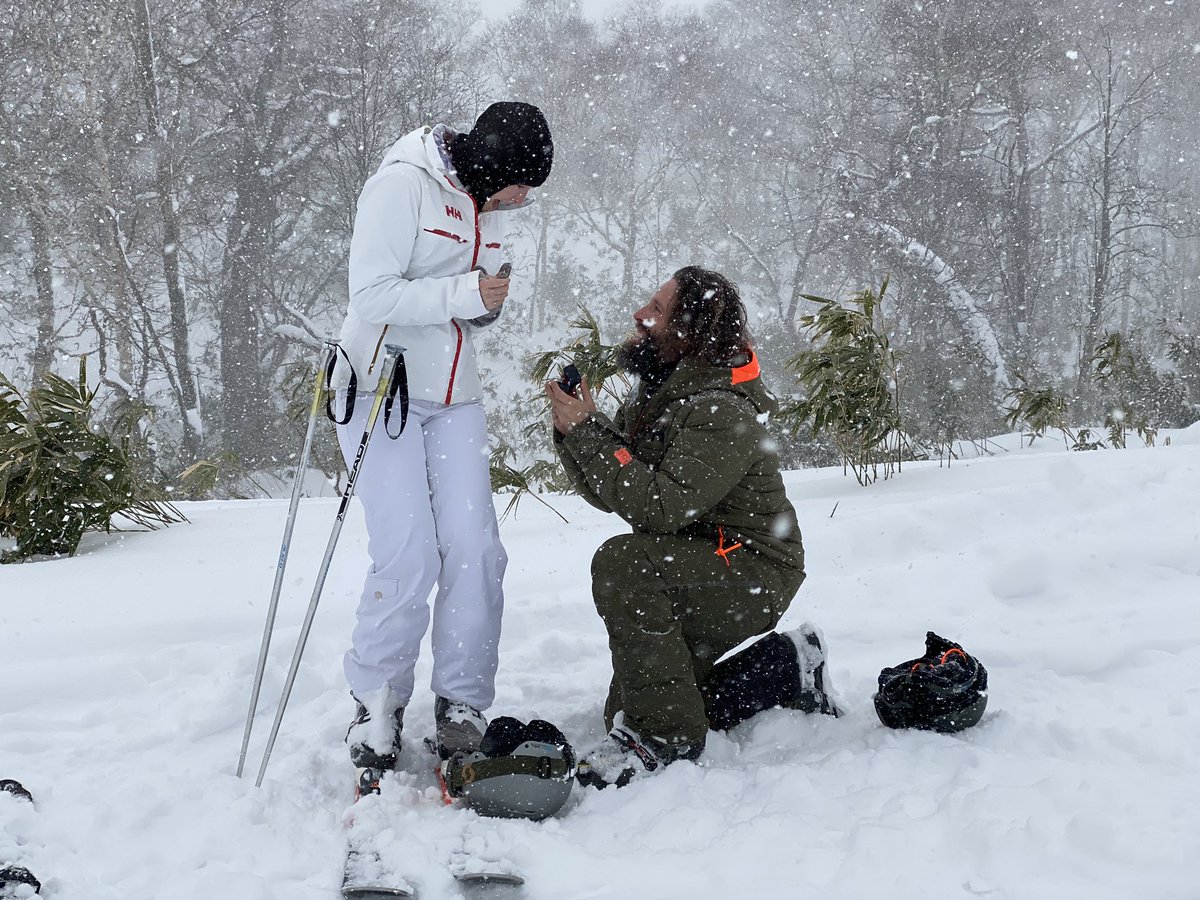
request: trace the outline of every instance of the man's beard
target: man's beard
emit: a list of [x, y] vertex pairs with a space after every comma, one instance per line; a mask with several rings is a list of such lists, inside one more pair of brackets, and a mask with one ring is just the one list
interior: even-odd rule
[[651, 383], [661, 384], [676, 367], [678, 359], [676, 354], [664, 349], [658, 340], [652, 335], [639, 329], [625, 341], [617, 351], [616, 362], [626, 371]]

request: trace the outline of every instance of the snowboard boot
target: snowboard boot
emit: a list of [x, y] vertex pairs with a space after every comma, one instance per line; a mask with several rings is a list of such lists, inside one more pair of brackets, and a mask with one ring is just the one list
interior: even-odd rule
[[672, 744], [653, 738], [644, 738], [622, 724], [617, 724], [597, 747], [583, 756], [578, 765], [576, 777], [580, 784], [600, 789], [610, 786], [623, 787], [635, 779], [657, 771], [673, 762], [698, 759], [704, 749], [705, 741], [683, 744]]
[[380, 780], [383, 774], [395, 768], [400, 750], [404, 711], [403, 707], [396, 708], [392, 714], [393, 723], [390, 734], [381, 735], [368, 707], [356, 699], [356, 715], [349, 727], [346, 738], [352, 763], [356, 770], [356, 800], [369, 793], [378, 793]]
[[827, 666], [827, 650], [821, 630], [810, 623], [804, 623], [798, 628], [785, 634], [796, 646], [800, 675], [800, 689], [795, 701], [791, 706], [806, 713], [817, 713], [838, 717], [842, 715], [828, 679]]
[[449, 760], [456, 752], [473, 753], [478, 751], [488, 724], [486, 719], [480, 711], [466, 704], [438, 696], [435, 703], [436, 743], [437, 752], [442, 760]]

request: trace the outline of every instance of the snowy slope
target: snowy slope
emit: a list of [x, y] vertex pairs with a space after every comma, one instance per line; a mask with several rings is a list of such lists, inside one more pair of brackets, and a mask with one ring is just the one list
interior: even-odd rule
[[[1200, 769], [1194, 759], [1200, 738], [1200, 432], [1194, 427], [1167, 447], [1068, 455], [1050, 444], [960, 463], [909, 465], [898, 478], [863, 489], [834, 469], [789, 473], [788, 484], [804, 528], [811, 574], [783, 625], [815, 619], [829, 638], [833, 681], [851, 714], [838, 721], [773, 710], [728, 735], [713, 735], [701, 765], [681, 764], [629, 790], [575, 794], [562, 815], [544, 824], [492, 821], [440, 806], [416, 739], [432, 730], [432, 700], [422, 686], [407, 718], [406, 767], [358, 815], [388, 827], [387, 852], [429, 900], [457, 897], [443, 860], [464, 842], [489, 846], [527, 870], [531, 898], [680, 898], [783, 897], [1194, 898], [1200, 896]], [[365, 536], [357, 514], [348, 521], [264, 788], [233, 775], [287, 501], [184, 504], [192, 523], [156, 533], [90, 537], [78, 558], [0, 568], [0, 776], [20, 779], [38, 796], [37, 810], [0, 794], [0, 862], [21, 861], [44, 879], [48, 897], [87, 900], [335, 900], [351, 781], [341, 740], [352, 709], [339, 668], [365, 561]], [[511, 557], [498, 701], [491, 712], [550, 719], [583, 748], [600, 736], [600, 708], [609, 673], [604, 635], [590, 602], [587, 574], [593, 548], [625, 526], [571, 498], [549, 498], [571, 524], [527, 498], [501, 529]], [[888, 731], [875, 718], [870, 701], [879, 668], [918, 655], [928, 628], [960, 641], [989, 667], [992, 691], [984, 724], [954, 737]], [[256, 770], [336, 502], [304, 501], [249, 765]]]

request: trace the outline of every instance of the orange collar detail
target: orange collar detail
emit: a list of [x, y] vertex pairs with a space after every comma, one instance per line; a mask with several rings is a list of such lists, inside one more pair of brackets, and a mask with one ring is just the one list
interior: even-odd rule
[[748, 363], [736, 368], [732, 369], [732, 384], [737, 384], [753, 380], [760, 377], [761, 373], [759, 362], [755, 353], [751, 350], [751, 358]]

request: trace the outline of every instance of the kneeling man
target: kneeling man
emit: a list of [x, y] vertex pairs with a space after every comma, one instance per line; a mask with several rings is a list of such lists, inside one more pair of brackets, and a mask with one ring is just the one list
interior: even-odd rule
[[[554, 382], [546, 384], [554, 425], [554, 444], [575, 490], [594, 507], [620, 515], [634, 531], [605, 541], [592, 560], [592, 594], [609, 636], [614, 676], [604, 714], [609, 738], [580, 761], [580, 780], [600, 787], [626, 784], [634, 776], [701, 755], [709, 726], [727, 727], [742, 716], [744, 687], [715, 691], [710, 682], [716, 660], [745, 640], [774, 628], [804, 580], [804, 552], [795, 510], [785, 494], [777, 455], [765, 424], [777, 403], [763, 384], [746, 327], [746, 313], [735, 285], [718, 273], [688, 265], [674, 274], [633, 316], [638, 329], [620, 349], [619, 361], [638, 380], [613, 420], [598, 411], [585, 381], [573, 397]], [[799, 674], [785, 691], [784, 705], [837, 715], [824, 683], [824, 647], [818, 630], [806, 625], [788, 636]]]

